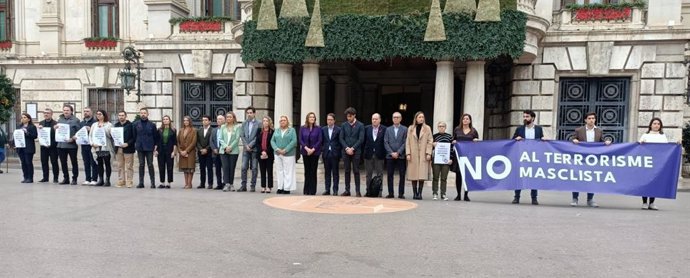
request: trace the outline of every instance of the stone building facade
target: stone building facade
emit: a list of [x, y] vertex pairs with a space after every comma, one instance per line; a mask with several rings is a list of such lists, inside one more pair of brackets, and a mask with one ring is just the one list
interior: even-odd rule
[[[243, 22], [252, 18], [254, 0], [218, 0], [227, 19], [218, 29], [201, 32], [186, 29], [177, 18], [219, 15], [211, 11], [215, 0], [65, 0], [11, 1], [11, 47], [0, 49], [0, 68], [14, 83], [20, 95], [19, 111], [35, 105], [38, 119], [46, 106], [58, 111], [64, 103], [74, 104], [79, 118], [82, 107], [93, 106], [112, 111], [124, 109], [132, 119], [141, 107], [148, 107], [154, 121], [170, 114], [178, 126], [183, 115], [191, 115], [196, 121], [203, 115], [256, 107], [259, 115], [292, 115], [292, 124], [300, 124], [308, 111], [315, 111], [323, 124], [326, 113], [335, 112], [339, 119], [346, 106], [358, 107], [365, 123], [373, 112], [387, 113], [398, 110], [414, 114], [413, 108], [426, 111], [430, 121], [444, 120], [455, 126], [461, 113], [471, 113], [485, 140], [507, 138], [521, 122], [522, 110], [531, 109], [537, 111], [537, 123], [546, 127], [546, 137], [559, 138], [582, 123], [583, 114], [590, 111], [598, 112], [600, 124], [610, 131], [608, 135], [620, 142], [637, 140], [653, 116], [663, 118], [666, 132], [674, 139], [680, 139], [681, 128], [690, 118], [687, 102], [687, 45], [690, 35], [690, 0], [664, 0], [644, 8], [634, 8], [629, 19], [613, 21], [577, 21], [561, 0], [517, 0], [517, 9], [528, 15], [524, 55], [514, 60], [470, 61], [391, 61], [381, 64], [306, 61], [302, 64], [244, 63], [242, 57]], [[133, 45], [141, 52], [143, 59], [140, 103], [133, 90], [128, 96], [120, 89], [119, 73], [125, 65], [120, 53], [127, 45]], [[84, 38], [98, 36], [106, 25], [113, 27], [117, 41], [114, 47], [88, 47]], [[117, 21], [101, 24], [107, 7], [114, 8]], [[237, 113], [241, 121], [245, 113]]]

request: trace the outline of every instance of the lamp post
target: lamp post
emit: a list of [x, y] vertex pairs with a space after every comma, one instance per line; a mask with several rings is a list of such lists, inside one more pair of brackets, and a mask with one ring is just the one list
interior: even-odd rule
[[[120, 72], [121, 84], [122, 89], [126, 90], [128, 96], [130, 95], [130, 91], [136, 88], [137, 102], [140, 102], [141, 92], [141, 82], [140, 77], [142, 68], [140, 63], [141, 53], [132, 46], [131, 45], [122, 50], [122, 55], [126, 63], [124, 69]], [[132, 67], [133, 63], [136, 70], [136, 73]]]

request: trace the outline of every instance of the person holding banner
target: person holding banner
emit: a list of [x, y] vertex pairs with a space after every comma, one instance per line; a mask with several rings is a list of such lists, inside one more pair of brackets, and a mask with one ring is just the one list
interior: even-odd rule
[[[470, 114], [462, 114], [459, 125], [454, 129], [454, 139], [452, 143], [454, 144], [458, 141], [472, 141], [476, 142], [479, 141], [479, 134], [477, 130], [472, 126], [472, 118]], [[450, 168], [456, 172], [456, 178], [455, 182], [457, 193], [457, 197], [453, 200], [458, 201], [464, 200], [468, 202], [472, 200], [468, 197], [468, 192], [466, 189], [464, 193], [464, 199], [462, 194], [463, 188], [463, 181], [456, 156], [452, 155], [454, 161], [454, 165]], [[455, 151], [455, 148], [452, 150]]]
[[[669, 141], [666, 135], [663, 131], [663, 124], [660, 118], [656, 117], [649, 122], [648, 131], [642, 135], [639, 141], [640, 144], [647, 143], [668, 143]], [[658, 207], [654, 204], [655, 198], [653, 197], [642, 197], [643, 206], [640, 208], [645, 209], [654, 210], [658, 210]], [[678, 143], [680, 144], [680, 140]]]
[[127, 115], [125, 111], [120, 111], [118, 114], [118, 122], [114, 124], [115, 128], [113, 130], [120, 128], [122, 129], [122, 141], [119, 146], [115, 146], [116, 154], [116, 159], [118, 167], [118, 182], [116, 183], [116, 187], [121, 187], [126, 186], [130, 189], [133, 185], [133, 156], [135, 152], [135, 139], [134, 135], [133, 124], [127, 119]]
[[[31, 116], [27, 113], [22, 113], [21, 120], [21, 127], [15, 133], [15, 147], [21, 163], [23, 176], [21, 183], [33, 183], [34, 170], [33, 163], [33, 157], [35, 153], [35, 143], [34, 141], [37, 137], [37, 130], [32, 121]], [[20, 136], [16, 136], [18, 132]]]
[[[63, 113], [60, 117], [56, 126], [55, 124], [55, 133], [59, 158], [63, 175], [63, 181], [59, 184], [68, 185], [66, 184], [76, 185], [79, 171], [77, 158], [78, 146], [76, 142], [76, 134], [79, 129], [79, 119], [73, 115], [73, 107], [69, 105], [63, 105]], [[72, 179], [70, 183], [69, 170], [67, 164], [68, 155], [70, 160], [72, 169]]]
[[184, 173], [185, 181], [185, 185], [184, 189], [192, 189], [193, 176], [196, 168], [196, 153], [197, 135], [196, 131], [192, 125], [191, 117], [184, 115], [182, 127], [177, 136], [177, 144], [179, 155], [178, 167], [180, 171]]
[[[433, 134], [434, 158], [434, 163], [432, 164], [433, 176], [432, 184], [433, 200], [438, 200], [439, 196], [438, 193], [440, 179], [441, 199], [447, 201], [448, 199], [446, 195], [447, 181], [448, 172], [453, 162], [453, 158], [455, 155], [454, 148], [451, 147], [451, 143], [454, 141], [452, 135], [446, 133], [446, 129], [447, 125], [443, 120], [437, 124], [438, 132], [439, 133]], [[436, 153], [446, 149], [449, 151], [442, 154]]]
[[226, 121], [224, 114], [221, 114], [216, 116], [216, 128], [212, 132], [212, 138], [210, 143], [213, 154], [213, 163], [215, 167], [216, 182], [216, 186], [217, 187], [213, 188], [211, 180], [209, 179], [210, 184], [208, 189], [221, 190], [223, 189], [223, 168], [221, 156], [222, 156], [222, 151], [219, 151], [221, 143], [221, 130], [224, 126]]
[[395, 171], [398, 170], [399, 177], [398, 190], [398, 199], [405, 199], [404, 193], [405, 191], [405, 181], [406, 163], [405, 144], [407, 140], [407, 127], [401, 124], [402, 116], [400, 112], [394, 112], [392, 115], [392, 119], [393, 125], [386, 129], [386, 133], [384, 139], [384, 146], [386, 150], [387, 168], [387, 178], [388, 194], [385, 198], [394, 198], [394, 179]]
[[[47, 142], [41, 142], [40, 147], [40, 157], [42, 169], [42, 179], [38, 181], [42, 183], [49, 181], [49, 174], [50, 168], [52, 165], [53, 179], [53, 183], [58, 183], [59, 174], [58, 161], [58, 156], [57, 143], [55, 139], [55, 132], [54, 127], [57, 123], [53, 118], [53, 109], [47, 108], [43, 111], [44, 120], [40, 122], [38, 127], [39, 131], [39, 139], [43, 138], [47, 135], [48, 139]], [[44, 139], [38, 141], [46, 141]], [[49, 167], [49, 160], [51, 165]]]
[[[543, 128], [540, 126], [535, 124], [536, 115], [533, 111], [529, 110], [525, 110], [523, 113], [523, 126], [518, 127], [515, 131], [512, 138], [517, 141], [520, 141], [524, 139], [531, 140], [543, 140]], [[535, 189], [531, 190], [532, 205], [539, 205], [537, 198], [539, 192]], [[518, 189], [514, 191], [515, 193], [514, 198], [512, 202], [514, 204], [519, 204], [521, 192], [521, 189]]]
[[422, 200], [422, 194], [424, 182], [430, 179], [430, 172], [433, 144], [433, 140], [431, 128], [425, 122], [425, 114], [420, 111], [415, 114], [413, 122], [408, 129], [407, 137], [405, 145], [407, 163], [407, 180], [411, 180], [414, 194], [413, 199]]
[[[86, 142], [86, 140], [81, 143], [81, 152], [82, 160], [84, 164], [85, 176], [85, 180], [81, 185], [96, 185], [98, 178], [98, 168], [97, 163], [92, 153], [91, 142]], [[90, 131], [91, 133], [91, 128], [96, 121], [94, 117], [92, 117], [92, 111], [90, 107], [85, 107], [83, 110], [83, 118], [80, 124], [80, 128], [86, 128], [86, 135], [88, 138]]]
[[[573, 143], [578, 144], [581, 142], [603, 142], [607, 145], [611, 145], [611, 140], [604, 138], [602, 129], [596, 126], [595, 127], [596, 117], [596, 113], [590, 112], [585, 115], [585, 126], [580, 127], [576, 128], [574, 132], [571, 137]], [[594, 193], [587, 193], [587, 205], [590, 207], [598, 207], [597, 203], [593, 201]], [[578, 202], [579, 192], [572, 192], [572, 199], [571, 206], [577, 206]]]
[[110, 179], [112, 171], [111, 164], [111, 160], [113, 149], [113, 143], [111, 131], [112, 125], [109, 121], [108, 113], [100, 108], [96, 113], [97, 122], [93, 123], [90, 129], [90, 138], [92, 150], [92, 157], [97, 157], [97, 168], [98, 182], [94, 185], [99, 186], [103, 186], [110, 187]]
[[[156, 141], [157, 147], [153, 155], [157, 157], [159, 171], [159, 175], [161, 184], [157, 187], [160, 189], [170, 189], [173, 181], [173, 168], [174, 160], [177, 150], [177, 143], [176, 130], [171, 123], [171, 119], [168, 115], [162, 116], [162, 123], [160, 128], [158, 128], [158, 140]], [[166, 181], [166, 171], [167, 173], [167, 184]]]

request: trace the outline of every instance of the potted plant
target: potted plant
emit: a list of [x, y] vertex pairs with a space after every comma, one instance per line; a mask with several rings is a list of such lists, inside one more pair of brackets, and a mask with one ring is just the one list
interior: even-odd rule
[[6, 40], [4, 41], [0, 41], [0, 49], [5, 50], [11, 49], [12, 47], [12, 41], [10, 40]]
[[172, 24], [179, 24], [179, 28], [180, 32], [186, 33], [197, 32], [219, 32], [223, 30], [224, 22], [233, 20], [229, 17], [193, 17], [191, 18], [174, 18], [169, 21]]
[[570, 4], [565, 7], [572, 11], [572, 17], [573, 21], [617, 21], [630, 19], [632, 16], [632, 9], [637, 8], [641, 9], [646, 7], [646, 2], [642, 0], [636, 0], [632, 2], [628, 2], [612, 4], [603, 4], [599, 3], [593, 4]]
[[117, 40], [119, 39], [112, 37], [92, 37], [84, 39], [85, 45], [88, 49], [89, 48], [108, 49], [117, 47]]

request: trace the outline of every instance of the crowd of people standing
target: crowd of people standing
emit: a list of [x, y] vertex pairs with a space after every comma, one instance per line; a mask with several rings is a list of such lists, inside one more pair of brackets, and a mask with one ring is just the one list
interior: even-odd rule
[[[371, 117], [371, 124], [366, 126], [358, 120], [356, 110], [350, 106], [344, 113], [346, 121], [338, 127], [334, 113], [327, 114], [326, 125], [321, 127], [316, 124], [317, 114], [308, 112], [298, 133], [285, 115], [279, 116], [277, 128], [270, 116], [263, 116], [260, 122], [256, 119], [256, 110], [251, 107], [245, 109], [245, 121], [240, 124], [234, 112], [216, 116], [216, 127], [212, 127], [212, 117], [204, 114], [201, 127], [194, 128], [190, 116], [184, 116], [179, 131], [175, 129], [169, 116], [162, 116], [160, 128], [150, 121], [147, 108], [140, 109], [138, 120], [130, 122], [125, 111], [118, 112], [116, 124], [111, 124], [107, 111], [97, 110], [94, 118], [90, 108], [84, 108], [82, 121], [75, 117], [72, 106], [65, 105], [59, 119], [55, 122], [51, 108], [43, 111], [44, 120], [35, 125], [29, 114], [22, 114], [19, 129], [23, 132], [27, 145], [16, 150], [22, 165], [23, 183], [33, 183], [33, 161], [39, 129], [50, 128], [50, 143], [39, 147], [42, 175], [41, 183], [50, 181], [51, 166], [54, 183], [77, 185], [79, 173], [76, 155], [80, 147], [86, 180], [81, 185], [111, 186], [112, 157], [117, 161], [117, 180], [114, 187], [134, 187], [133, 160], [136, 151], [139, 163], [137, 188], [145, 188], [144, 179], [147, 169], [151, 188], [170, 189], [173, 182], [173, 170], [176, 157], [179, 171], [184, 173], [184, 189], [192, 189], [197, 160], [199, 162], [200, 178], [197, 188], [244, 192], [255, 192], [259, 175], [261, 193], [272, 193], [275, 173], [277, 194], [289, 194], [297, 189], [295, 170], [298, 152], [304, 163], [303, 195], [316, 195], [318, 190], [318, 166], [321, 159], [324, 169], [324, 190], [321, 195], [362, 196], [359, 164], [364, 163], [366, 188], [370, 188], [374, 177], [383, 178], [385, 168], [387, 180], [387, 198], [396, 198], [394, 175], [398, 175], [397, 198], [405, 199], [406, 181], [410, 181], [414, 200], [421, 200], [425, 182], [431, 180], [432, 198], [447, 200], [447, 182], [449, 173], [455, 172], [456, 201], [470, 201], [468, 191], [463, 189], [462, 179], [455, 154], [455, 148], [451, 148], [450, 159], [440, 163], [433, 160], [434, 150], [439, 144], [453, 144], [459, 141], [479, 141], [480, 134], [472, 125], [472, 115], [462, 114], [457, 126], [449, 134], [446, 122], [438, 122], [435, 135], [427, 123], [424, 112], [417, 112], [409, 126], [402, 125], [402, 115], [396, 112], [391, 115], [393, 124], [387, 127], [381, 124], [381, 115], [375, 112]], [[585, 118], [585, 125], [575, 130], [570, 139], [576, 144], [583, 142], [603, 142], [608, 146], [611, 142], [596, 125], [596, 113], [588, 113]], [[526, 109], [523, 114], [523, 125], [517, 128], [512, 138], [516, 140], [545, 140], [543, 129], [535, 123], [535, 112]], [[668, 143], [660, 118], [650, 120], [648, 131], [641, 136], [639, 143]], [[69, 128], [70, 139], [56, 143], [56, 131], [60, 128]], [[77, 144], [77, 131], [84, 128], [90, 133], [88, 143]], [[241, 184], [235, 189], [235, 170], [241, 154]], [[643, 197], [643, 209], [658, 210], [652, 198]], [[344, 191], [340, 191], [339, 166], [342, 160], [344, 168]], [[122, 128], [122, 137], [116, 144], [113, 138], [113, 128]], [[593, 193], [587, 193], [587, 206], [597, 207]], [[538, 190], [531, 190], [531, 204], [538, 205]], [[579, 193], [573, 191], [571, 206], [578, 206]], [[515, 190], [513, 204], [520, 204], [521, 190]], [[157, 187], [153, 157], [157, 158], [159, 182]], [[4, 146], [9, 136], [0, 130], [0, 143]], [[97, 130], [102, 130], [105, 141], [96, 140]], [[369, 195], [383, 197], [383, 187], [379, 191]], [[59, 168], [62, 168], [62, 181], [59, 181]], [[70, 178], [69, 165], [73, 170]], [[0, 153], [4, 157], [4, 147]], [[354, 194], [351, 186], [354, 182]]]

